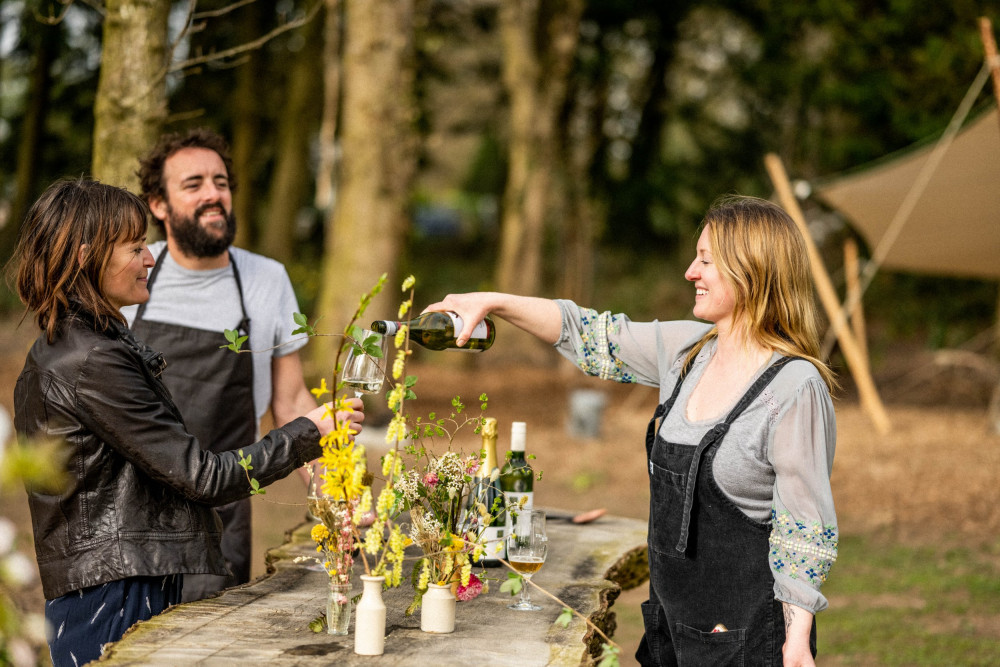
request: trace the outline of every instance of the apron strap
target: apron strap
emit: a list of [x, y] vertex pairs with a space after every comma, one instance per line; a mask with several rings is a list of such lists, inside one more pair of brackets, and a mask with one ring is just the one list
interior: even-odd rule
[[246, 311], [244, 295], [239, 271], [231, 251], [226, 250], [229, 256], [229, 262], [233, 269], [233, 273], [239, 295], [241, 308], [243, 315], [242, 321], [238, 324], [237, 329], [242, 331], [242, 334], [249, 335], [250, 331], [250, 319]]
[[770, 382], [780, 369], [797, 357], [782, 357], [765, 370], [737, 403], [724, 420], [708, 431], [696, 447], [689, 469], [685, 484], [684, 503], [682, 514], [682, 522], [678, 541], [675, 550], [681, 553], [685, 553], [689, 534], [691, 512], [693, 507], [694, 495], [700, 463], [703, 453], [709, 446], [723, 438], [733, 422], [757, 397]]
[[[147, 290], [152, 294], [151, 290], [154, 282], [161, 268], [164, 258], [169, 253], [165, 245], [155, 263], [153, 268], [148, 277], [147, 284]], [[141, 320], [145, 312], [149, 299], [147, 301], [140, 304], [133, 321], [133, 327]]]

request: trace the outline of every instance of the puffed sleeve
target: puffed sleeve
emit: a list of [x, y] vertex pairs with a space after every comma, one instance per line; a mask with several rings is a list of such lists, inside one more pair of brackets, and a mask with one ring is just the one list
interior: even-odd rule
[[779, 418], [768, 454], [775, 472], [774, 499], [772, 509], [772, 529], [770, 537], [770, 565], [774, 578], [775, 599], [795, 605], [814, 613], [827, 608], [827, 599], [819, 592], [837, 556], [838, 530], [830, 482], [835, 447], [836, 429], [833, 405], [825, 384], [818, 378], [811, 378], [801, 385], [789, 406]]
[[633, 322], [626, 315], [583, 308], [568, 300], [556, 300], [562, 314], [561, 335], [555, 346], [560, 353], [589, 375], [622, 383], [636, 383], [659, 387], [663, 368], [673, 364], [682, 350], [688, 347], [710, 328], [705, 324], [685, 321], [665, 322]]

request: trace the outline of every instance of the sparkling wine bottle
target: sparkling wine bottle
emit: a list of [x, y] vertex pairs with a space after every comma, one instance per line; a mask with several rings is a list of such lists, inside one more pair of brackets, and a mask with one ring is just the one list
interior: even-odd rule
[[511, 453], [500, 473], [500, 487], [504, 494], [509, 509], [529, 510], [533, 508], [533, 488], [534, 474], [525, 457], [526, 427], [525, 422], [513, 422], [511, 430]]
[[461, 347], [456, 346], [456, 338], [463, 328], [463, 320], [455, 312], [435, 311], [428, 311], [414, 319], [404, 322], [385, 320], [373, 321], [370, 327], [372, 331], [392, 336], [404, 325], [408, 326], [407, 335], [411, 341], [428, 349], [439, 351], [448, 349], [475, 352], [480, 352], [491, 347], [495, 339], [495, 324], [489, 316], [477, 324], [469, 340]]
[[[504, 534], [506, 520], [504, 496], [499, 487], [499, 471], [496, 454], [497, 422], [496, 418], [486, 418], [482, 430], [482, 442], [485, 455], [482, 464], [476, 474], [471, 499], [473, 506], [470, 510], [472, 527], [480, 535], [485, 546], [485, 554], [480, 562], [487, 567], [500, 566], [499, 558], [506, 558]], [[475, 505], [479, 503], [484, 505], [489, 516], [488, 520], [481, 516]]]

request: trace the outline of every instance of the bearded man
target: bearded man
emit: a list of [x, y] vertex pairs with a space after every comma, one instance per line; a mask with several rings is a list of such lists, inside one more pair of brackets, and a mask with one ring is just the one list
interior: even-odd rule
[[[149, 246], [156, 262], [148, 277], [149, 302], [122, 310], [136, 335], [164, 355], [167, 365], [162, 377], [170, 390], [189, 431], [198, 437], [202, 447], [216, 452], [236, 449], [257, 440], [260, 419], [270, 407], [274, 423], [279, 426], [315, 408], [317, 403], [304, 383], [298, 350], [306, 343], [305, 337], [292, 338], [293, 315], [299, 309], [287, 272], [279, 262], [232, 246], [236, 229], [231, 197], [236, 185], [226, 141], [210, 130], [196, 129], [184, 134], [166, 134], [140, 162], [139, 176], [143, 195], [157, 224], [167, 239]], [[207, 574], [185, 576], [183, 601], [198, 600], [224, 588], [250, 581], [251, 513], [249, 499], [216, 508], [222, 520], [221, 548], [233, 574], [227, 578]], [[227, 344], [223, 331], [229, 329], [249, 337], [243, 347], [256, 353], [237, 354], [221, 347]]]

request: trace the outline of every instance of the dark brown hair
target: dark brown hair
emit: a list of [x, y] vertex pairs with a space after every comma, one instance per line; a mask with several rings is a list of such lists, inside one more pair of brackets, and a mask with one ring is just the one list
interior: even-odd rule
[[[73, 301], [95, 316], [99, 327], [107, 327], [110, 319], [125, 324], [125, 319], [103, 292], [102, 279], [117, 243], [137, 241], [145, 236], [148, 208], [140, 198], [124, 189], [82, 178], [56, 182], [48, 188], [30, 209], [21, 227], [17, 246], [11, 261], [16, 268], [15, 283], [19, 297], [28, 310], [36, 312], [38, 326], [45, 331], [50, 342], [54, 339], [57, 323]], [[88, 247], [80, 260], [80, 249], [85, 243]]]
[[[237, 184], [233, 171], [233, 164], [228, 145], [221, 136], [206, 128], [196, 128], [184, 133], [172, 133], [163, 135], [147, 155], [139, 159], [140, 168], [137, 173], [140, 183], [142, 197], [148, 204], [153, 197], [168, 201], [166, 187], [162, 177], [166, 160], [179, 151], [185, 148], [202, 148], [211, 150], [217, 153], [223, 161], [226, 168], [230, 190], [235, 192]], [[163, 232], [164, 222], [154, 217], [152, 222]]]

